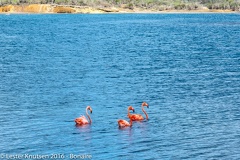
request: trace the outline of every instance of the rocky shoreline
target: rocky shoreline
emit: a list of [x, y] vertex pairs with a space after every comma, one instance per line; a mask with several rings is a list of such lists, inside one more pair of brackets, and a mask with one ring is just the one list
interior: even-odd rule
[[165, 10], [161, 11], [153, 10], [147, 10], [140, 8], [132, 8], [134, 9], [122, 8], [111, 7], [105, 8], [107, 7], [101, 8], [95, 8], [87, 6], [83, 6], [63, 5], [41, 4], [31, 4], [29, 5], [8, 5], [0, 7], [0, 13], [4, 14], [8, 14], [13, 13], [13, 14], [28, 13], [42, 13], [46, 14], [57, 13], [83, 13], [87, 14], [93, 13], [91, 14], [97, 13], [95, 14], [102, 13], [196, 13], [225, 13], [234, 13], [237, 11], [227, 10], [211, 10], [205, 7], [202, 8], [197, 10]]

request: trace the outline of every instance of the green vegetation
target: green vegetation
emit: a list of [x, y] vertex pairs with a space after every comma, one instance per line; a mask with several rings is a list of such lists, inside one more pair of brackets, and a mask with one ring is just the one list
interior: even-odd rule
[[225, 9], [236, 11], [240, 11], [240, 0], [0, 0], [0, 4], [1, 6], [9, 4], [17, 5], [26, 4], [47, 4], [68, 5], [86, 6], [97, 7], [120, 7], [125, 8], [132, 9], [136, 7], [146, 9], [152, 9], [160, 11], [163, 10], [170, 10], [174, 9], [179, 10], [195, 10], [205, 8], [203, 7], [210, 9], [218, 9], [227, 10]]

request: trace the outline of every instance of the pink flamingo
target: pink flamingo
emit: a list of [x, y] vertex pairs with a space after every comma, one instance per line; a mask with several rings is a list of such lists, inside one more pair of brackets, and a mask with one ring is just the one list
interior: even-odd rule
[[[118, 119], [118, 124], [120, 128], [127, 127], [131, 127], [132, 125], [132, 121], [130, 118], [130, 124], [128, 121], [120, 119], [119, 121]], [[134, 113], [134, 108], [131, 106], [129, 106], [128, 109], [128, 115], [131, 115], [130, 112], [131, 109]]]
[[[144, 120], [144, 117], [142, 115], [138, 114], [128, 114], [128, 117], [133, 121], [139, 121]], [[142, 106], [142, 110], [146, 116], [146, 120], [148, 120], [148, 115], [144, 109], [145, 105], [148, 109], [149, 107], [149, 105], [145, 102], [143, 102], [141, 106]]]
[[91, 114], [92, 112], [92, 108], [89, 106], [87, 106], [86, 109], [86, 114], [89, 120], [89, 123], [88, 121], [84, 115], [80, 116], [80, 117], [75, 119], [76, 126], [77, 125], [82, 125], [91, 124], [92, 122], [92, 121], [88, 113], [88, 111], [89, 109]]

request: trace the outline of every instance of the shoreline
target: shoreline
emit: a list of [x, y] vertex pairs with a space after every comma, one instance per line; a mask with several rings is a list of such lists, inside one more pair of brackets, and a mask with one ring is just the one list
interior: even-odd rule
[[239, 11], [225, 10], [220, 10], [204, 8], [196, 10], [164, 10], [160, 11], [151, 9], [135, 8], [131, 9], [125, 8], [118, 8], [114, 7], [102, 8], [96, 7], [96, 8], [88, 6], [82, 6], [62, 5], [41, 4], [32, 4], [28, 5], [13, 5], [1, 6], [0, 9], [0, 14], [8, 14], [6, 15], [13, 14], [58, 14], [62, 13], [77, 14], [188, 14], [209, 13], [240, 13]]

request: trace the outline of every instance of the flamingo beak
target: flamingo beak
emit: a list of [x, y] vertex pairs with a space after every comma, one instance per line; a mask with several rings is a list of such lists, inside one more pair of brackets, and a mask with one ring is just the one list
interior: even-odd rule
[[148, 108], [149, 108], [148, 104], [147, 107]]
[[133, 111], [134, 112], [135, 112], [134, 108]]
[[92, 113], [92, 110], [90, 110], [90, 113]]

